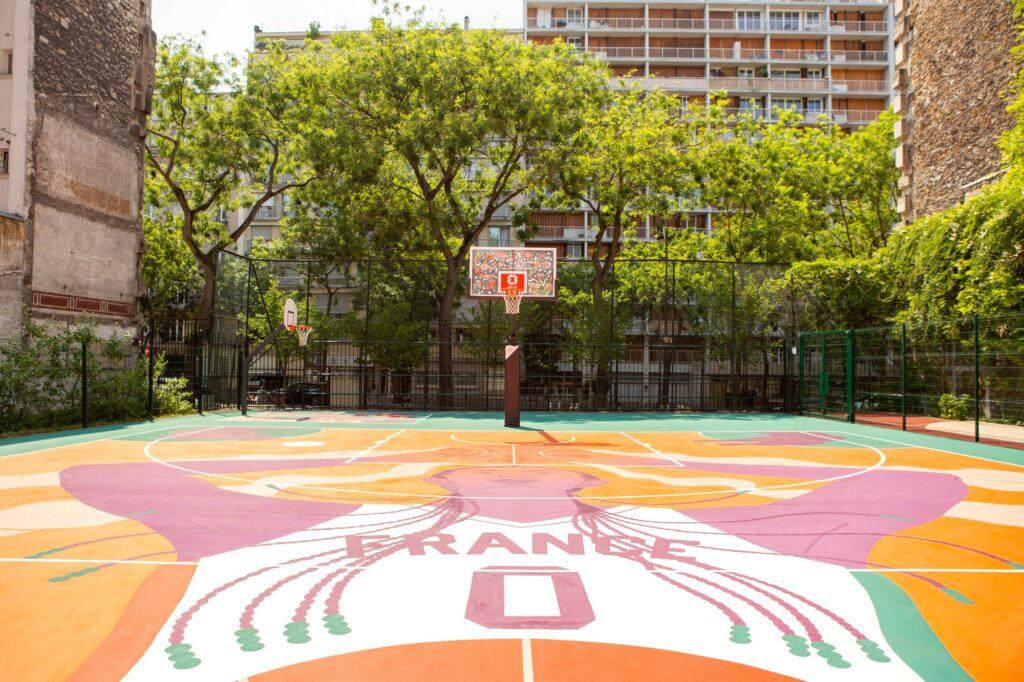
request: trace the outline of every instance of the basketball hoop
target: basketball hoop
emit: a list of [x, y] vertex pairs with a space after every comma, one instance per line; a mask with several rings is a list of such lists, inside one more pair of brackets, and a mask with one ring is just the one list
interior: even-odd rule
[[499, 273], [499, 290], [505, 302], [506, 314], [514, 315], [519, 313], [520, 309], [520, 304], [524, 295], [527, 283], [527, 273], [523, 271], [507, 271]]
[[305, 347], [308, 343], [308, 339], [313, 329], [313, 327], [309, 325], [288, 325], [288, 331], [296, 333], [300, 348], [301, 347]]
[[501, 293], [505, 303], [505, 308], [506, 314], [514, 315], [520, 313], [520, 305], [523, 295], [523, 291], [515, 289], [507, 289]]

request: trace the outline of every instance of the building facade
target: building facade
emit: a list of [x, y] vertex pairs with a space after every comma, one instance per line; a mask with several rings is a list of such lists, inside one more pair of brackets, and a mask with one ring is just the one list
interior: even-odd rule
[[[576, 2], [564, 0], [524, 0], [524, 38], [536, 42], [564, 41], [607, 61], [615, 76], [638, 79], [644, 86], [678, 94], [685, 102], [706, 103], [712, 92], [727, 92], [732, 113], [749, 113], [758, 117], [775, 117], [779, 108], [799, 111], [809, 124], [818, 122], [824, 113], [831, 121], [848, 129], [869, 123], [890, 106], [892, 68], [892, 7], [887, 0], [717, 0]], [[541, 211], [531, 217], [541, 230], [531, 245], [556, 245], [565, 256], [584, 257], [593, 246], [590, 216], [585, 212]], [[709, 210], [697, 210], [660, 225], [649, 221], [637, 230], [641, 240], [660, 240], [667, 229], [713, 230], [714, 214]]]
[[899, 209], [904, 222], [951, 207], [1002, 173], [1002, 159], [997, 144], [1000, 135], [1013, 125], [1013, 118], [1006, 110], [1010, 97], [1008, 90], [1018, 66], [1010, 50], [1018, 42], [1012, 0], [895, 0], [894, 40], [896, 61], [894, 110], [899, 113], [897, 162], [901, 169]]
[[152, 96], [155, 47], [148, 0], [124, 0], [100, 3], [88, 0], [7, 0], [0, 5], [0, 337], [16, 336], [26, 318], [59, 323], [92, 319], [108, 331], [135, 326], [141, 285], [139, 273], [145, 122]]

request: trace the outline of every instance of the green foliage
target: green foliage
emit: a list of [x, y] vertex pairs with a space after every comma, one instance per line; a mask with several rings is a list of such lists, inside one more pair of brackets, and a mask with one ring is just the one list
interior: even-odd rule
[[939, 416], [943, 419], [958, 421], [964, 421], [969, 418], [971, 401], [969, 396], [965, 395], [958, 396], [951, 394], [944, 394], [940, 396], [938, 403]]
[[787, 287], [797, 300], [806, 303], [807, 308], [803, 322], [806, 329], [824, 329], [851, 328], [871, 326], [888, 319], [896, 312], [891, 302], [894, 296], [884, 271], [874, 259], [838, 258], [817, 260], [796, 263], [790, 268], [786, 277], [778, 282], [780, 286]]
[[[90, 422], [97, 423], [139, 420], [147, 417], [148, 383], [148, 362], [128, 340], [123, 338], [99, 339], [90, 327], [82, 327], [52, 332], [30, 323], [23, 338], [5, 340], [0, 346], [0, 433], [79, 425], [82, 417], [82, 342], [87, 346], [88, 402]], [[154, 360], [154, 413], [158, 415], [186, 414], [192, 411], [185, 379], [160, 380], [166, 370], [166, 360], [161, 357]]]

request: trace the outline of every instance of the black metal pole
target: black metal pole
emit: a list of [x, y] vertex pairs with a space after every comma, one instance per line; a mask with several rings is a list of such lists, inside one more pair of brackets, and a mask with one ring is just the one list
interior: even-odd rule
[[907, 431], [907, 402], [906, 398], [907, 388], [906, 355], [907, 334], [905, 322], [901, 327], [900, 352], [900, 398], [901, 420], [901, 430]]
[[88, 428], [89, 415], [88, 410], [88, 342], [84, 339], [81, 343], [81, 395], [82, 417], [82, 428]]
[[154, 335], [152, 326], [149, 330], [147, 350], [148, 372], [147, 409], [149, 422], [154, 420], [154, 393], [155, 371], [155, 353], [153, 345]]

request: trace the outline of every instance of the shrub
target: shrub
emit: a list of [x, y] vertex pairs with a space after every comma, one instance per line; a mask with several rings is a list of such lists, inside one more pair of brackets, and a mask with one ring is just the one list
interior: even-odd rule
[[956, 421], [964, 421], [968, 419], [970, 414], [970, 398], [966, 395], [957, 396], [952, 394], [944, 394], [940, 397], [938, 405], [941, 418]]

